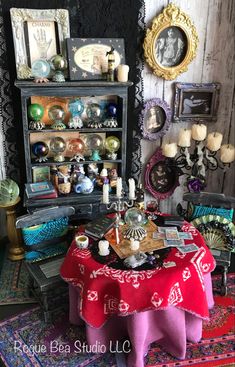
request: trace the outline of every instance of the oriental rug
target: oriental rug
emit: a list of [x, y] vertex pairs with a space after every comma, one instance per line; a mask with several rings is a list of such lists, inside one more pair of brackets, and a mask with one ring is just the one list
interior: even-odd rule
[[[107, 353], [94, 354], [89, 352], [69, 353], [69, 347], [72, 349], [75, 340], [79, 340], [81, 343], [85, 342], [84, 328], [71, 325], [68, 320], [68, 312], [66, 308], [58, 310], [55, 316], [56, 322], [50, 325], [44, 324], [41, 320], [41, 315], [39, 307], [35, 307], [25, 312], [10, 318], [0, 323], [0, 334], [2, 338], [0, 342], [0, 355], [2, 359], [7, 367], [25, 366], [30, 367], [50, 367], [65, 366], [76, 367], [117, 367], [115, 354]], [[214, 276], [213, 280], [215, 299], [215, 306], [211, 313], [211, 317], [210, 322], [204, 322], [203, 331], [203, 339], [198, 343], [188, 343], [186, 356], [185, 360], [181, 361], [176, 359], [167, 353], [156, 344], [158, 343], [153, 343], [145, 360], [145, 367], [178, 367], [182, 366], [186, 367], [190, 366], [201, 367], [234, 366], [234, 315], [235, 285], [234, 287], [235, 274], [229, 274], [228, 279], [228, 295], [224, 297], [216, 294], [220, 288], [220, 276]], [[54, 350], [50, 348], [51, 342], [58, 345], [67, 346], [67, 351], [60, 352], [54, 348]], [[34, 354], [30, 350], [29, 345], [35, 346]], [[14, 346], [20, 350], [14, 350]]]

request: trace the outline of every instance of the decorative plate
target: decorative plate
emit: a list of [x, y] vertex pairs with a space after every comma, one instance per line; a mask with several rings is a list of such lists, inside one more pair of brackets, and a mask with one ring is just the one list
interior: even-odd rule
[[232, 222], [221, 216], [215, 215], [205, 215], [207, 216], [202, 216], [193, 220], [191, 224], [195, 226], [203, 236], [208, 247], [213, 248], [220, 250], [224, 250], [228, 251], [235, 252], [235, 246], [234, 242], [235, 232], [235, 226]]

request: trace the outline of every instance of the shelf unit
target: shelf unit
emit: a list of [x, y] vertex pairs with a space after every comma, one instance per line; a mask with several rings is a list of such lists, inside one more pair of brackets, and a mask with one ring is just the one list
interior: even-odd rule
[[[97, 133], [105, 136], [115, 135], [121, 140], [121, 146], [116, 160], [111, 160], [102, 155], [101, 160], [96, 162], [100, 167], [99, 171], [107, 164], [112, 164], [116, 165], [120, 177], [126, 178], [126, 148], [127, 126], [127, 114], [128, 88], [133, 84], [130, 82], [122, 83], [118, 82], [96, 81], [79, 81], [60, 83], [50, 82], [42, 84], [35, 83], [32, 81], [16, 81], [15, 85], [20, 91], [21, 95], [22, 117], [22, 123], [24, 143], [26, 177], [28, 183], [32, 182], [32, 167], [39, 166], [52, 166], [82, 164], [86, 167], [90, 163], [95, 163], [87, 157], [82, 162], [70, 161], [70, 157], [66, 157], [65, 162], [54, 162], [52, 156], [45, 162], [36, 162], [31, 151], [31, 145], [36, 141], [45, 140], [55, 136], [68, 136], [76, 138], [79, 135]], [[52, 130], [48, 124], [44, 130], [29, 130], [29, 121], [27, 113], [28, 106], [32, 103], [32, 98], [55, 98], [68, 99], [77, 98], [94, 100], [100, 98], [110, 100], [108, 99], [115, 96], [118, 107], [117, 121], [118, 119], [118, 127], [114, 128], [91, 128], [85, 127], [77, 129]], [[95, 189], [91, 194], [87, 195], [72, 193], [66, 196], [60, 196], [54, 199], [42, 199], [38, 200], [25, 198], [24, 203], [28, 209], [50, 205], [55, 205], [74, 204], [81, 209], [81, 205], [85, 205], [90, 212], [94, 212], [94, 204], [99, 205], [103, 191]], [[97, 206], [96, 211], [100, 211]]]

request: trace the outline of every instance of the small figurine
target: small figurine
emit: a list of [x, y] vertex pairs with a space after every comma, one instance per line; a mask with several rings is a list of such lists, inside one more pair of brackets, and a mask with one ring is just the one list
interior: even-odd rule
[[83, 164], [75, 164], [73, 167], [73, 171], [71, 175], [71, 181], [72, 185], [76, 185], [74, 184], [78, 183], [79, 179], [83, 178], [85, 177], [85, 173]]
[[98, 174], [98, 168], [96, 163], [90, 163], [89, 165], [88, 163], [88, 167], [87, 169], [88, 173], [88, 177], [91, 179], [96, 178]]
[[108, 68], [107, 77], [107, 81], [113, 82], [114, 80], [114, 74], [115, 62], [115, 58], [114, 49], [112, 45], [110, 51], [106, 52], [106, 56], [108, 56]]
[[118, 178], [117, 170], [114, 168], [110, 169], [109, 168], [108, 175], [110, 183], [110, 186], [111, 188], [116, 187], [117, 183], [117, 176]]
[[59, 193], [65, 195], [69, 194], [71, 191], [71, 185], [70, 166], [66, 165], [62, 165], [58, 167], [57, 178], [57, 185]]

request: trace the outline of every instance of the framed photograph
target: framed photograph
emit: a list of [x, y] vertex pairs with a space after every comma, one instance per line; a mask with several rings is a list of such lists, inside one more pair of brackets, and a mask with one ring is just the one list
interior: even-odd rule
[[217, 117], [217, 112], [219, 103], [220, 83], [192, 83], [175, 83], [175, 92], [174, 113], [173, 118], [175, 122], [186, 121], [216, 121]]
[[32, 72], [31, 70], [33, 62], [37, 60], [48, 60], [56, 54], [61, 53], [65, 55], [66, 50], [65, 43], [65, 39], [70, 37], [69, 22], [69, 14], [67, 9], [33, 9], [11, 8], [10, 11], [14, 45], [17, 76], [18, 79], [28, 79], [32, 78]]
[[40, 167], [38, 166], [34, 166], [36, 167], [32, 167], [33, 184], [34, 183], [48, 181], [50, 181], [50, 167], [48, 166], [44, 166]]
[[163, 200], [167, 198], [172, 195], [177, 186], [179, 186], [179, 178], [177, 170], [175, 167], [170, 166], [167, 164], [166, 157], [162, 155], [161, 148], [158, 148], [147, 164], [145, 172], [145, 187], [155, 198], [159, 200]]
[[162, 77], [167, 80], [173, 80], [181, 73], [187, 71], [188, 64], [192, 61], [196, 54], [198, 43], [198, 37], [195, 27], [187, 14], [183, 13], [180, 8], [171, 3], [164, 9], [162, 13], [153, 19], [152, 28], [147, 30], [146, 36], [144, 42], [144, 52], [146, 60], [150, 67], [152, 68], [155, 75]]
[[141, 113], [140, 127], [142, 132], [143, 138], [150, 140], [156, 140], [162, 137], [166, 132], [169, 128], [171, 122], [172, 114], [171, 108], [169, 106], [165, 101], [158, 98], [154, 98], [145, 102], [144, 107]]
[[120, 64], [125, 64], [125, 58], [124, 39], [111, 39], [109, 38], [97, 39], [94, 38], [90, 39], [72, 38], [67, 40], [67, 49], [69, 65], [69, 74], [71, 80], [79, 80], [106, 79], [108, 64], [107, 52], [109, 52], [113, 46], [114, 50], [114, 59], [115, 57], [114, 68], [115, 68]]

